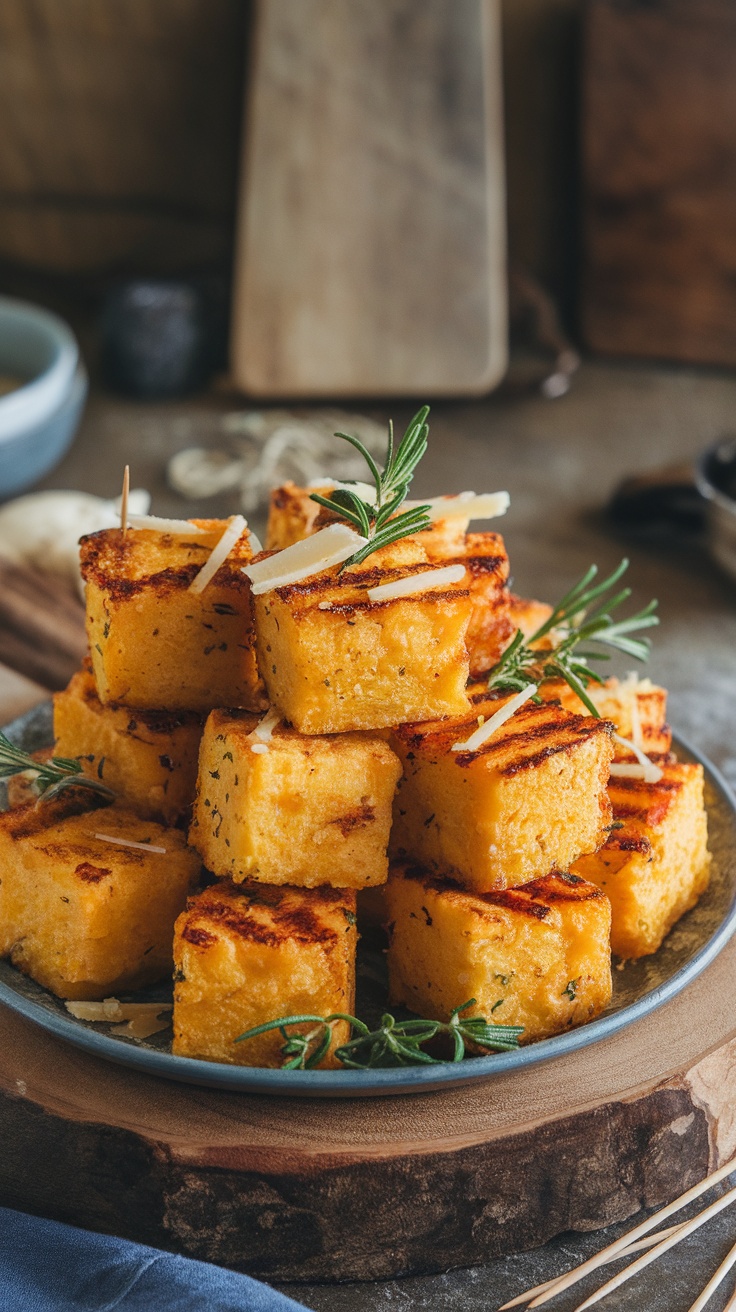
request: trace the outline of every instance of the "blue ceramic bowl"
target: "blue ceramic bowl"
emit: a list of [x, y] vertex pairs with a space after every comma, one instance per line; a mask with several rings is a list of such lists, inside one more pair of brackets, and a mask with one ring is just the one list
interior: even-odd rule
[[88, 382], [75, 337], [64, 321], [48, 311], [19, 300], [0, 296], [0, 374], [23, 380], [22, 384], [0, 398], [0, 499], [6, 499], [27, 489], [58, 463], [73, 440], [86, 399]]

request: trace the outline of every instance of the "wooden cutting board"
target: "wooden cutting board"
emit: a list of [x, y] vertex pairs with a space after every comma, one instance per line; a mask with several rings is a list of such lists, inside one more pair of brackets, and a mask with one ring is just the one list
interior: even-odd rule
[[736, 1153], [736, 939], [732, 939], [712, 965], [673, 1001], [598, 1045], [496, 1079], [413, 1096], [328, 1100], [249, 1096], [177, 1084], [109, 1064], [62, 1043], [0, 1006], [0, 1203], [86, 1227], [129, 1237], [279, 1281], [373, 1279], [466, 1266], [539, 1245], [567, 1229], [593, 1230], [672, 1199]]
[[233, 313], [232, 364], [237, 384], [248, 392], [262, 397], [480, 394], [499, 381], [506, 364], [505, 205], [503, 174], [499, 0], [282, 0], [257, 0], [246, 123]]
[[736, 5], [726, 0], [589, 0], [584, 48], [584, 92], [583, 103], [585, 271], [582, 317], [586, 342], [600, 352], [734, 365], [736, 354]]

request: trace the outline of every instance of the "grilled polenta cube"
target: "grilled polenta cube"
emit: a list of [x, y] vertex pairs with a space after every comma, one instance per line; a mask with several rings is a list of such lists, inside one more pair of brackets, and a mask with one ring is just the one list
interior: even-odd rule
[[636, 778], [612, 778], [608, 789], [615, 822], [622, 827], [612, 829], [604, 846], [595, 854], [585, 856], [575, 864], [574, 871], [603, 889], [612, 905], [612, 950], [624, 959], [634, 959], [655, 952], [678, 919], [694, 906], [709, 884], [710, 856], [707, 849], [707, 820], [703, 798], [703, 769], [699, 764], [664, 763], [661, 781], [652, 784]]
[[259, 718], [246, 712], [220, 710], [212, 712], [206, 723], [200, 755], [199, 780], [190, 838], [211, 872], [240, 881], [250, 878], [274, 885], [361, 887], [386, 881], [388, 866], [387, 852], [394, 792], [401, 770], [400, 762], [382, 738], [360, 733], [330, 737], [304, 735], [282, 724], [276, 726], [266, 744], [253, 736]]
[[549, 604], [533, 599], [522, 598], [515, 594], [509, 593], [509, 617], [512, 623], [514, 633], [520, 629], [526, 638], [530, 638], [549, 618], [552, 613], [552, 608]]
[[202, 734], [202, 717], [196, 712], [151, 711], [135, 710], [114, 703], [102, 704], [98, 697], [90, 665], [87, 661], [83, 668], [74, 675], [67, 689], [54, 695], [55, 754], [67, 758], [80, 758], [84, 772], [103, 780], [121, 801], [128, 803], [141, 816], [173, 823], [189, 811], [195, 794], [199, 744]]
[[76, 789], [54, 803], [29, 804], [0, 815], [0, 951], [12, 964], [60, 997], [78, 999], [101, 999], [118, 990], [137, 988], [166, 976], [171, 968], [173, 926], [201, 870], [200, 861], [179, 832], [142, 819], [120, 806], [79, 812], [81, 791]]
[[[195, 894], [176, 922], [174, 946], [175, 972], [173, 1052], [177, 1055], [249, 1066], [281, 1066], [284, 1039], [278, 1029], [239, 1044], [235, 1041], [242, 1032], [272, 1020], [295, 1014], [325, 1015], [354, 1011], [356, 932], [355, 894], [348, 890], [273, 887], [252, 883], [237, 885], [224, 881]], [[350, 1037], [346, 1023], [335, 1025], [331, 1050]], [[338, 1065], [329, 1054], [321, 1065]]]
[[465, 688], [469, 670], [465, 639], [473, 603], [466, 580], [392, 599], [369, 600], [368, 589], [420, 575], [437, 567], [418, 543], [407, 538], [372, 555], [363, 564], [338, 572], [336, 566], [301, 582], [275, 588], [254, 598], [259, 662], [271, 701], [301, 733], [316, 734], [383, 728], [403, 721], [463, 713], [468, 706]]
[[[312, 499], [312, 492], [327, 498], [334, 489], [334, 484], [328, 483], [307, 488], [299, 487], [290, 481], [271, 491], [266, 537], [266, 549], [280, 550], [311, 535], [327, 525], [338, 521], [340, 517]], [[416, 535], [414, 539], [423, 546], [430, 560], [462, 555], [465, 550], [464, 539], [468, 524], [468, 518], [453, 516], [434, 521], [430, 529]], [[368, 498], [375, 494], [369, 486], [366, 491]]]
[[[438, 872], [449, 873], [467, 888], [483, 892], [533, 881], [554, 867], [565, 869], [578, 855], [595, 850], [605, 840], [611, 813], [606, 788], [613, 751], [610, 723], [574, 714], [552, 704], [525, 703], [477, 751], [454, 751], [452, 745], [465, 742], [478, 726], [477, 718], [401, 726], [389, 738], [405, 767], [394, 804], [393, 853], [422, 862]], [[507, 695], [488, 698], [476, 705], [489, 718], [509, 700]]]
[[554, 872], [518, 888], [481, 894], [467, 892], [447, 879], [431, 875], [417, 865], [394, 868], [384, 892], [389, 921], [388, 961], [390, 1000], [428, 1018], [448, 1020], [452, 1011], [474, 997], [477, 1003], [465, 1014], [483, 1016], [490, 1022], [524, 1027], [521, 1043], [549, 1037], [590, 1021], [606, 1007], [612, 994], [609, 937], [611, 913], [607, 898], [592, 884], [568, 874]]
[[253, 556], [245, 533], [202, 593], [191, 592], [190, 586], [227, 526], [224, 520], [191, 521], [205, 533], [180, 536], [149, 529], [105, 530], [81, 538], [81, 566], [86, 585], [87, 630], [98, 696], [103, 703], [117, 702], [143, 709], [206, 712], [218, 705], [236, 705], [256, 709], [263, 705], [255, 655], [249, 579], [241, 571]]
[[471, 676], [475, 677], [489, 670], [499, 659], [515, 632], [510, 612], [510, 596], [507, 586], [509, 564], [503, 540], [499, 533], [470, 533], [465, 538], [464, 556], [470, 576], [470, 588], [473, 606], [466, 638]]
[[[639, 679], [634, 675], [622, 680], [611, 678], [601, 685], [591, 683], [585, 691], [600, 715], [614, 724], [618, 734], [634, 742], [649, 756], [668, 755], [671, 745], [671, 730], [666, 720], [667, 691], [647, 678]], [[546, 700], [555, 700], [568, 709], [580, 713], [585, 711], [584, 705], [566, 682], [550, 681], [543, 683], [539, 691]], [[615, 754], [616, 760], [633, 759], [631, 753], [617, 743]]]

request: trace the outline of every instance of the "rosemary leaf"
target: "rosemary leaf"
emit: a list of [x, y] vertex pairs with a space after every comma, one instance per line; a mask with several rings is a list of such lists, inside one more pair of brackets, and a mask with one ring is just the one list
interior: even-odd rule
[[352, 524], [368, 539], [368, 543], [342, 564], [340, 570], [359, 564], [374, 552], [403, 538], [430, 528], [429, 506], [418, 506], [401, 514], [400, 507], [404, 502], [416, 468], [427, 449], [429, 406], [423, 406], [410, 422], [398, 447], [394, 442], [393, 426], [390, 422], [384, 467], [381, 471], [363, 442], [353, 435], [341, 432], [334, 434], [347, 441], [363, 456], [368, 466], [376, 488], [375, 504], [364, 501], [350, 488], [335, 489], [327, 496], [312, 492], [311, 499]]
[[53, 757], [46, 762], [39, 762], [11, 742], [4, 734], [0, 731], [0, 779], [5, 779], [22, 772], [34, 773], [33, 784], [38, 796], [48, 800], [57, 796], [63, 791], [72, 786], [84, 787], [111, 801], [114, 797], [113, 791], [100, 781], [84, 774], [79, 760]]

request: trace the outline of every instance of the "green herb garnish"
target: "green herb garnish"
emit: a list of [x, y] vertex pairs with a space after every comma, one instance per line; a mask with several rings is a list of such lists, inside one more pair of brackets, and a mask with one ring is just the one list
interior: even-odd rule
[[114, 800], [114, 792], [99, 780], [85, 775], [78, 759], [54, 757], [45, 762], [39, 762], [10, 742], [4, 734], [0, 733], [0, 779], [5, 779], [22, 772], [34, 772], [33, 786], [39, 797], [43, 796], [47, 800], [57, 796], [70, 786], [79, 786], [87, 788], [109, 800]]
[[[600, 644], [612, 648], [643, 662], [648, 659], [651, 644], [647, 638], [632, 638], [630, 634], [659, 624], [654, 612], [658, 603], [654, 600], [635, 615], [615, 622], [610, 616], [631, 594], [631, 589], [626, 587], [608, 596], [629, 566], [626, 558], [609, 577], [591, 587], [598, 571], [594, 564], [555, 607], [548, 619], [528, 638], [519, 630], [499, 661], [488, 674], [489, 689], [521, 691], [532, 681], [538, 685], [548, 680], [565, 680], [593, 716], [601, 717], [585, 691], [590, 682], [605, 683], [600, 674], [589, 667], [588, 660], [610, 660], [609, 653], [595, 649], [579, 651], [580, 643]], [[540, 649], [538, 645], [546, 637], [552, 643], [548, 649]]]
[[402, 538], [427, 529], [431, 526], [428, 505], [419, 505], [400, 512], [416, 468], [427, 448], [429, 406], [423, 406], [412, 419], [399, 445], [394, 447], [393, 425], [390, 420], [387, 450], [383, 471], [379, 468], [370, 452], [356, 436], [341, 432], [334, 435], [347, 441], [363, 456], [369, 468], [376, 490], [375, 502], [364, 501], [352, 488], [337, 488], [326, 497], [314, 492], [310, 498], [350, 523], [369, 541], [341, 565], [340, 572], [349, 566], [359, 564], [374, 552]]
[[561, 996], [567, 996], [571, 1001], [575, 1000], [578, 986], [582, 977], [577, 977], [577, 978], [569, 981], [566, 986]]
[[[509, 1051], [518, 1048], [523, 1027], [495, 1025], [480, 1017], [463, 1018], [461, 1014], [476, 1003], [474, 998], [454, 1010], [448, 1023], [422, 1019], [399, 1021], [389, 1014], [383, 1014], [379, 1028], [373, 1031], [355, 1016], [338, 1012], [326, 1017], [314, 1015], [295, 1015], [264, 1023], [240, 1035], [235, 1041], [240, 1042], [278, 1028], [285, 1040], [281, 1050], [284, 1057], [282, 1069], [313, 1069], [324, 1059], [330, 1048], [333, 1026], [339, 1022], [347, 1022], [351, 1029], [351, 1040], [334, 1050], [334, 1055], [343, 1066], [354, 1069], [387, 1068], [421, 1064], [441, 1064], [445, 1061], [458, 1062], [464, 1058], [467, 1043], [492, 1051]], [[423, 1045], [439, 1035], [450, 1036], [454, 1052], [448, 1059], [436, 1058], [423, 1051]], [[287, 1027], [312, 1023], [316, 1027], [306, 1033], [288, 1034]]]

